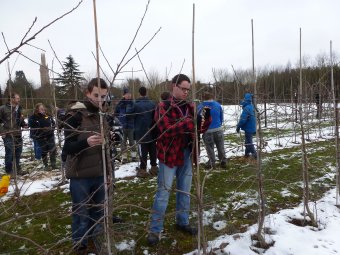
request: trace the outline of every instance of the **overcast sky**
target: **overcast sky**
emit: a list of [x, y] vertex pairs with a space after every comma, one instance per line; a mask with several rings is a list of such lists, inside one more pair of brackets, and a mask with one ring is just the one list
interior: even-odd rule
[[[212, 81], [212, 69], [231, 69], [231, 64], [237, 69], [251, 68], [251, 19], [254, 19], [255, 51], [255, 67], [285, 65], [289, 61], [294, 65], [299, 59], [299, 28], [302, 27], [302, 53], [312, 58], [321, 53], [329, 53], [329, 41], [333, 40], [333, 50], [338, 52], [340, 47], [340, 23], [339, 18], [340, 0], [198, 0], [194, 1], [182, 0], [151, 0], [148, 12], [136, 41], [129, 56], [135, 52], [135, 48], [140, 49], [161, 26], [161, 31], [147, 47], [141, 52], [140, 56], [146, 70], [158, 72], [162, 78], [166, 78], [166, 73], [171, 67], [170, 78], [180, 71], [183, 61], [185, 60], [182, 72], [191, 76], [192, 68], [191, 46], [192, 30], [192, 5], [196, 4], [195, 55], [196, 80], [207, 82]], [[63, 61], [70, 53], [87, 77], [95, 76], [96, 64], [90, 51], [95, 52], [95, 44], [92, 0], [85, 0], [78, 9], [42, 32], [30, 43], [45, 50], [48, 67], [52, 68], [53, 53], [48, 43], [49, 38], [59, 59]], [[97, 0], [97, 9], [100, 45], [111, 64], [114, 68], [121, 59], [134, 35], [147, 4], [147, 0]], [[75, 6], [79, 0], [0, 0], [0, 31], [4, 33], [9, 48], [16, 47], [36, 16], [38, 19], [29, 36], [54, 19]], [[23, 70], [28, 80], [40, 85], [39, 66], [21, 56], [13, 55], [8, 62], [14, 74], [18, 70]], [[25, 45], [21, 50], [23, 54], [39, 62], [41, 51]], [[7, 64], [0, 65], [0, 84], [4, 85], [8, 77]], [[124, 71], [141, 69], [140, 61], [136, 58]], [[108, 76], [112, 78], [112, 73], [100, 55], [100, 63]], [[6, 48], [2, 38], [0, 44], [0, 58], [5, 57]], [[54, 60], [54, 68], [55, 72], [62, 72], [61, 66]], [[131, 74], [124, 73], [117, 77], [122, 79], [131, 78]], [[144, 73], [139, 73], [134, 75], [145, 79]]]

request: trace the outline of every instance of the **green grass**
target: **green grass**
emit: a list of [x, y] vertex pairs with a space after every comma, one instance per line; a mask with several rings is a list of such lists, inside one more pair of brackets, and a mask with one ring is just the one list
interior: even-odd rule
[[[256, 171], [256, 165], [239, 157], [229, 159], [228, 169], [215, 169], [209, 173], [204, 190], [204, 210], [210, 212], [210, 224], [205, 227], [206, 237], [210, 240], [222, 234], [230, 234], [245, 231], [247, 226], [257, 222], [257, 213], [256, 196], [257, 192]], [[189, 237], [175, 230], [175, 194], [171, 195], [164, 226], [165, 230], [160, 243], [157, 247], [148, 247], [145, 238], [147, 233], [151, 208], [156, 188], [156, 178], [148, 179], [129, 179], [117, 181], [114, 199], [115, 214], [123, 218], [125, 222], [121, 224], [115, 224], [113, 230], [115, 243], [125, 240], [136, 240], [136, 245], [133, 251], [123, 251], [118, 254], [143, 254], [143, 250], [147, 249], [152, 254], [181, 254], [195, 249], [197, 245], [197, 238]], [[5, 222], [12, 219], [14, 215], [19, 214], [15, 220], [1, 227], [0, 230], [20, 236], [30, 238], [46, 249], [51, 248], [50, 254], [60, 254], [60, 252], [67, 252], [71, 249], [70, 234], [70, 205], [70, 196], [59, 190], [56, 190], [20, 198], [17, 202], [13, 199], [0, 204], [0, 222]], [[263, 155], [263, 173], [265, 180], [265, 193], [267, 201], [267, 213], [273, 213], [283, 208], [290, 208], [302, 202], [302, 189], [301, 154], [298, 147], [279, 150]], [[320, 177], [327, 176], [330, 167], [335, 165], [335, 152], [333, 140], [307, 144], [308, 151], [310, 178], [312, 183], [311, 194], [311, 200], [315, 201], [321, 197], [327, 189], [333, 187], [335, 182], [333, 176], [319, 180]], [[37, 247], [26, 241], [18, 239], [8, 235], [0, 234], [0, 253], [21, 254], [42, 254]], [[220, 220], [227, 220], [227, 227], [219, 231], [215, 230], [211, 223]], [[196, 209], [196, 202], [193, 196], [192, 201], [192, 209]], [[207, 172], [201, 168], [201, 179]], [[192, 213], [192, 223], [196, 220], [196, 214]], [[195, 196], [196, 192], [194, 188], [191, 193]], [[33, 217], [32, 213], [42, 213]], [[24, 244], [26, 249], [19, 250]], [[285, 191], [285, 196], [281, 193]]]

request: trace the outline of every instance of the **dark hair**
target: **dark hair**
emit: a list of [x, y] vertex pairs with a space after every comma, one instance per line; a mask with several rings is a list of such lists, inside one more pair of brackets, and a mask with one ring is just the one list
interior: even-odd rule
[[139, 88], [139, 92], [141, 96], [146, 96], [147, 90], [144, 86], [143, 86]]
[[187, 76], [183, 74], [178, 74], [172, 78], [172, 83], [176, 85], [181, 84], [181, 82], [186, 81], [190, 83], [191, 83], [191, 82], [188, 76]]
[[21, 96], [16, 92], [11, 92], [11, 93], [8, 97], [8, 101], [11, 101], [11, 99], [15, 98], [16, 95]]
[[[92, 92], [94, 87], [98, 87], [98, 80], [97, 78], [93, 78], [93, 80], [92, 78], [88, 84], [87, 88], [87, 92], [91, 93]], [[103, 89], [108, 89], [108, 86], [106, 82], [101, 78], [100, 79], [100, 88]]]
[[210, 100], [214, 98], [213, 94], [209, 92], [205, 92], [203, 95], [203, 99], [206, 100]]
[[170, 92], [166, 91], [164, 92], [162, 92], [160, 96], [163, 101], [168, 100], [170, 96]]

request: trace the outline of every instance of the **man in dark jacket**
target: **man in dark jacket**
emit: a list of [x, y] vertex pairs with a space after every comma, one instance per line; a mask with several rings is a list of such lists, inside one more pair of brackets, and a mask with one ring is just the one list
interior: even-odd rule
[[38, 103], [35, 107], [34, 114], [30, 117], [29, 121], [29, 125], [31, 129], [32, 133], [32, 137], [38, 144], [41, 149], [41, 154], [45, 170], [46, 171], [50, 170], [48, 164], [48, 153], [50, 157], [51, 169], [57, 169], [56, 162], [56, 151], [54, 131], [55, 127], [55, 122], [52, 117], [46, 114], [45, 108], [42, 103]]
[[155, 108], [155, 103], [146, 96], [148, 90], [144, 87], [140, 87], [139, 92], [141, 97], [136, 100], [134, 106], [134, 135], [136, 140], [138, 144], [140, 160], [140, 165], [137, 169], [137, 177], [148, 177], [147, 168], [147, 158], [149, 153], [151, 167], [150, 174], [156, 176], [158, 172], [156, 157], [156, 140], [154, 128], [152, 129], [154, 122], [153, 120]]
[[127, 140], [129, 140], [129, 146], [131, 150], [131, 160], [133, 161], [137, 161], [137, 156], [135, 144], [134, 139], [134, 126], [133, 105], [133, 101], [131, 98], [131, 94], [127, 88], [123, 88], [123, 96], [122, 98], [117, 105], [115, 109], [115, 114], [118, 118], [123, 128], [123, 139], [121, 148], [122, 154], [122, 163], [126, 163], [128, 162], [127, 155], [128, 155], [127, 150]]
[[244, 96], [244, 100], [240, 102], [243, 109], [243, 110], [236, 128], [237, 133], [239, 133], [240, 129], [244, 130], [245, 134], [245, 157], [249, 157], [250, 155], [251, 154], [255, 160], [257, 158], [257, 154], [253, 142], [253, 136], [256, 132], [256, 122], [255, 111], [254, 107], [252, 103], [252, 96], [254, 96], [250, 93], [246, 93]]
[[[159, 162], [158, 185], [152, 209], [151, 220], [149, 232], [147, 239], [149, 245], [154, 245], [158, 243], [160, 238], [159, 235], [163, 228], [165, 214], [174, 178], [176, 177], [176, 228], [181, 231], [188, 234], [193, 235], [197, 235], [197, 228], [189, 224], [190, 200], [190, 193], [192, 181], [192, 168], [191, 153], [195, 144], [194, 111], [194, 105], [187, 101], [191, 87], [190, 80], [185, 74], [178, 74], [172, 80], [172, 95], [165, 101], [160, 102], [155, 112], [155, 120], [159, 131], [159, 135], [157, 139], [157, 155]], [[200, 133], [205, 132], [208, 128], [211, 122], [210, 111], [206, 110], [205, 121], [197, 123]]]
[[[66, 177], [70, 179], [70, 191], [72, 199], [72, 238], [74, 247], [78, 254], [87, 254], [88, 238], [96, 239], [96, 236], [102, 232], [103, 212], [103, 208], [105, 196], [104, 181], [103, 164], [109, 165], [111, 158], [107, 158], [105, 163], [102, 159], [102, 138], [100, 134], [100, 121], [99, 108], [102, 104], [107, 94], [108, 87], [105, 81], [100, 78], [100, 87], [99, 89], [96, 77], [89, 82], [86, 93], [86, 99], [82, 102], [77, 102], [70, 106], [70, 110], [65, 117], [64, 133], [65, 137], [64, 152], [67, 156], [66, 163]], [[103, 125], [107, 125], [106, 120]]]
[[21, 128], [23, 127], [27, 127], [22, 114], [22, 109], [20, 105], [20, 95], [14, 92], [10, 95], [8, 103], [0, 107], [0, 133], [2, 137], [4, 143], [5, 149], [5, 169], [6, 173], [11, 174], [15, 174], [22, 175], [28, 172], [21, 170], [20, 163], [20, 159], [22, 151], [23, 144]]

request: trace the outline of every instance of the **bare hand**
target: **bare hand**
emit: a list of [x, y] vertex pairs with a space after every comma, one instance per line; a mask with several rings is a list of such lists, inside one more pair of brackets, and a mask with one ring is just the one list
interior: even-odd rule
[[101, 145], [102, 143], [102, 137], [99, 135], [93, 135], [87, 138], [87, 142], [90, 147], [98, 145]]

